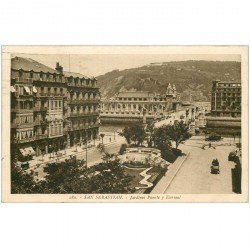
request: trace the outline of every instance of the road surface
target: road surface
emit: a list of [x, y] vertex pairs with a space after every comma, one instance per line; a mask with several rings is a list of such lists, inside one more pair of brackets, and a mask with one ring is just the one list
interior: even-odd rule
[[[204, 142], [204, 137], [198, 137], [194, 136], [183, 144], [180, 145], [180, 149], [181, 149], [185, 152], [190, 152], [190, 155], [182, 165], [178, 173], [173, 180], [165, 192], [167, 194], [232, 194], [232, 185], [231, 170], [234, 166], [234, 163], [228, 161], [228, 154], [237, 147], [233, 144], [233, 140], [226, 138], [222, 141], [218, 143], [211, 143], [216, 148], [206, 146], [205, 150], [201, 148], [204, 144], [208, 145], [208, 142]], [[214, 158], [218, 159], [220, 163], [220, 174], [216, 175], [210, 173], [210, 169], [211, 163]]]

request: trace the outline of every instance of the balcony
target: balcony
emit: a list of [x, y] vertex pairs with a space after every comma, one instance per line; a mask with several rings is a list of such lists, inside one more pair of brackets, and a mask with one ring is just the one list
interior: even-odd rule
[[46, 134], [37, 134], [39, 135], [35, 135], [34, 137], [36, 140], [43, 139], [47, 138], [49, 136]]
[[98, 127], [100, 126], [98, 122], [94, 123], [88, 123], [82, 124], [78, 126], [75, 125], [70, 127], [70, 128], [67, 129], [67, 131], [75, 131], [84, 129], [88, 129]]
[[33, 128], [34, 127], [34, 123], [33, 122], [31, 123], [13, 123], [15, 122], [11, 123], [11, 127], [14, 128]]
[[34, 126], [40, 126], [41, 125], [42, 126], [47, 124], [48, 123], [47, 120], [40, 119], [42, 120], [35, 120], [34, 122]]
[[78, 104], [83, 104], [90, 103], [97, 104], [101, 101], [97, 99], [69, 99], [68, 102], [69, 100], [69, 104], [73, 105]]
[[34, 141], [34, 140], [33, 136], [32, 138], [28, 138], [18, 139], [14, 139], [13, 138], [12, 143], [24, 143]]
[[32, 84], [33, 83], [33, 79], [31, 78], [16, 77], [16, 78], [14, 79], [16, 84], [17, 83]]
[[33, 107], [34, 112], [45, 112], [49, 109], [47, 107]]
[[70, 113], [70, 115], [68, 116], [73, 117], [79, 117], [88, 116], [92, 116], [99, 115], [99, 112], [84, 112], [80, 113]]
[[11, 112], [16, 113], [20, 113], [24, 114], [29, 113], [33, 113], [33, 108], [29, 109], [23, 109], [17, 108], [13, 108], [12, 107]]

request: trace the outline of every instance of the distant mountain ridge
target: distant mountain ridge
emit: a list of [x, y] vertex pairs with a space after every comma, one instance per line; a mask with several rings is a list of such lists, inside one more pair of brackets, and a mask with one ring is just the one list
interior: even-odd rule
[[99, 86], [103, 97], [109, 98], [113, 96], [118, 92], [122, 90], [128, 90], [135, 89], [139, 91], [147, 91], [159, 93], [165, 93], [169, 83], [176, 85], [177, 92], [181, 94], [181, 99], [186, 101], [190, 99], [191, 94], [193, 101], [209, 101], [212, 80], [231, 81], [241, 81], [241, 63], [233, 61], [193, 61], [178, 61], [157, 63], [153, 63], [141, 67], [122, 70], [115, 70], [99, 76], [97, 77]]

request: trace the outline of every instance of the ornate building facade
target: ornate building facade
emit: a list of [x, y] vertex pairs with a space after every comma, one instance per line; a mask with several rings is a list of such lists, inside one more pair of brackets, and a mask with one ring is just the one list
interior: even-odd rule
[[212, 82], [211, 101], [211, 112], [213, 116], [240, 117], [241, 115], [241, 83], [237, 82], [223, 82], [218, 80]]
[[101, 105], [101, 122], [104, 123], [120, 123], [120, 124], [137, 122], [143, 119], [143, 109], [146, 113], [146, 118], [149, 120], [154, 120], [162, 118], [169, 114], [170, 111], [174, 110], [178, 110], [180, 106], [180, 102], [178, 101], [175, 86], [168, 85], [167, 92], [163, 95], [161, 95], [149, 92], [135, 91], [123, 91], [119, 92], [113, 99], [106, 100], [102, 100]]
[[96, 79], [87, 77], [83, 75], [69, 72], [63, 72], [63, 68], [57, 63], [56, 68], [53, 69], [31, 59], [19, 57], [14, 57], [11, 62], [11, 142], [23, 155], [34, 154], [38, 155], [66, 148], [74, 145], [85, 140], [95, 139], [99, 131], [99, 114], [97, 109], [100, 99], [100, 95]]
[[211, 101], [211, 117], [207, 117], [207, 122], [206, 127], [207, 131], [215, 132], [220, 134], [229, 135], [241, 135], [241, 83], [237, 82], [223, 82], [218, 80], [212, 82]]

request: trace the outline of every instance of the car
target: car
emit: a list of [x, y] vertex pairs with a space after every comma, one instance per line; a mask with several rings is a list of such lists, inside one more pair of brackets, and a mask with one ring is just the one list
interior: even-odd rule
[[204, 140], [207, 141], [218, 141], [222, 139], [221, 135], [213, 134], [209, 136]]
[[235, 152], [233, 151], [229, 153], [228, 157], [228, 161], [235, 161], [237, 157]]
[[17, 161], [16, 166], [20, 167], [24, 170], [28, 169], [29, 167], [29, 162], [18, 162]]

